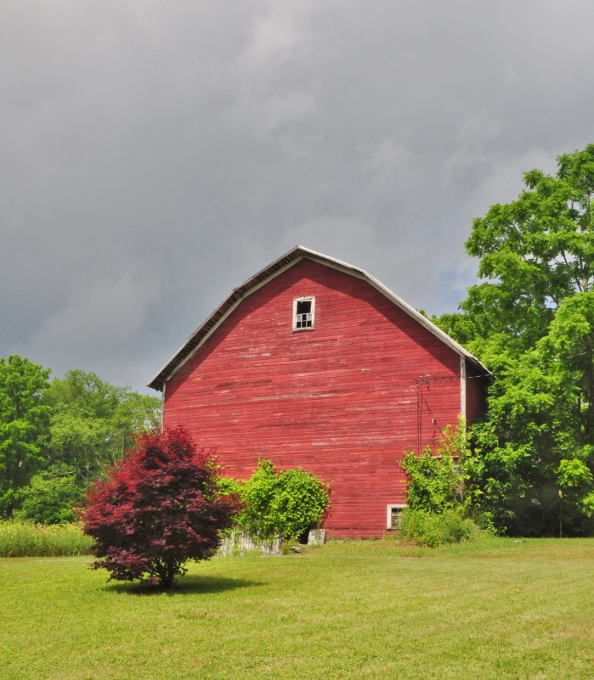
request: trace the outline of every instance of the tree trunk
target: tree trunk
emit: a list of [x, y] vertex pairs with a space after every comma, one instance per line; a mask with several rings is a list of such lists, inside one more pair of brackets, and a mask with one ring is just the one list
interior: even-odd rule
[[594, 372], [592, 362], [593, 358], [591, 349], [589, 348], [587, 355], [587, 367], [585, 370], [586, 392], [586, 396], [588, 403], [586, 418], [585, 435], [587, 443], [594, 443], [592, 440], [594, 437]]
[[179, 564], [176, 562], [164, 562], [159, 560], [156, 570], [161, 587], [166, 588], [170, 588], [174, 585], [175, 577], [179, 572]]

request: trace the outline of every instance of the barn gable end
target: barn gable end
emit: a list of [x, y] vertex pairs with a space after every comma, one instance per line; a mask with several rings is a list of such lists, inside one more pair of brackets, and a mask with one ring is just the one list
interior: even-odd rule
[[[404, 305], [398, 305], [367, 278], [303, 253], [242, 293], [198, 339], [193, 348], [157, 377], [166, 387], [164, 397], [164, 424], [184, 424], [193, 434], [198, 444], [215, 450], [228, 475], [245, 478], [254, 471], [259, 457], [271, 458], [279, 468], [303, 467], [331, 484], [331, 508], [323, 524], [335, 536], [379, 536], [386, 530], [387, 506], [406, 503], [406, 479], [398, 463], [406, 451], [435, 445], [444, 426], [455, 423], [462, 409], [473, 415], [480, 408], [476, 388], [480, 380], [465, 379], [464, 373], [481, 375], [481, 365], [452, 341], [446, 342]], [[315, 316], [312, 329], [294, 330], [294, 300], [315, 299]]]

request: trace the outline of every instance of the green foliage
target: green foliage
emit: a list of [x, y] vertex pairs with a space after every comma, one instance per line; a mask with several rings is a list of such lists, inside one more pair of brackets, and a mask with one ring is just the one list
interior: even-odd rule
[[[472, 427], [474, 453], [469, 459], [467, 469], [480, 506], [492, 513], [499, 528], [506, 528], [513, 533], [534, 535], [558, 533], [561, 513], [567, 531], [574, 534], [590, 534], [594, 528], [594, 524], [589, 517], [587, 498], [593, 489], [594, 449], [591, 430], [593, 423], [590, 400], [594, 395], [589, 386], [592, 359], [591, 346], [594, 330], [594, 317], [588, 317], [594, 293], [578, 293], [563, 301], [550, 325], [548, 334], [536, 342], [534, 347], [515, 356], [499, 357], [499, 372], [490, 392], [488, 420]], [[580, 468], [581, 484], [567, 487], [569, 470]]]
[[42, 403], [42, 398], [48, 387], [49, 370], [18, 356], [10, 356], [7, 360], [0, 358], [0, 515], [11, 517], [15, 504], [15, 494], [19, 488], [29, 483], [32, 476], [43, 466], [42, 443], [46, 434], [50, 411], [48, 407]]
[[411, 452], [407, 453], [402, 462], [402, 467], [408, 478], [408, 486], [407, 503], [411, 509], [437, 513], [457, 507], [461, 501], [461, 475], [457, 468], [455, 461], [450, 456], [434, 457], [428, 446], [420, 457]]
[[568, 460], [563, 459], [560, 463], [556, 471], [559, 486], [563, 489], [574, 489], [582, 487], [588, 487], [592, 484], [593, 478], [592, 473], [588, 467], [581, 461], [576, 459]]
[[[478, 525], [466, 516], [472, 512], [473, 489], [468, 487], [469, 476], [466, 469], [468, 459], [471, 455], [464, 421], [460, 418], [456, 430], [448, 426], [445, 430], [434, 455], [428, 446], [419, 457], [412, 452], [406, 454], [401, 464], [408, 478], [407, 507], [403, 513], [398, 536], [422, 546], [435, 547], [443, 544], [456, 543], [478, 537]], [[491, 529], [490, 517], [481, 516], [485, 528]]]
[[61, 379], [48, 380], [50, 371], [16, 355], [0, 361], [0, 515], [9, 518], [21, 505], [20, 516], [37, 522], [56, 523], [75, 520], [71, 507], [79, 498], [83, 489], [100, 476], [105, 468], [119, 461], [132, 445], [134, 436], [159, 425], [161, 404], [158, 398], [138, 394], [125, 387], [115, 387], [101, 380], [94, 374], [76, 370], [70, 371]]
[[222, 495], [235, 495], [245, 501], [245, 484], [234, 478], [228, 477], [217, 477], [217, 483], [219, 491]]
[[407, 504], [412, 510], [423, 510], [427, 512], [438, 513], [457, 507], [461, 502], [461, 476], [453, 459], [448, 456], [438, 457], [432, 455], [430, 447], [427, 447], [419, 457], [411, 451], [405, 455], [402, 461], [402, 467], [408, 478]]
[[96, 374], [71, 369], [62, 379], [57, 378], [52, 381], [44, 401], [51, 408], [50, 439], [47, 449], [48, 464], [63, 463], [75, 469], [78, 482], [87, 484], [98, 477], [103, 469], [120, 461], [127, 450], [132, 447], [134, 434], [153, 429], [159, 424], [161, 404], [159, 398], [137, 394], [126, 387], [117, 387], [101, 380]]
[[49, 526], [38, 525], [13, 521], [0, 521], [0, 557], [47, 557], [80, 555], [88, 552], [93, 542], [91, 538], [84, 535], [78, 525], [72, 524]]
[[464, 471], [464, 463], [469, 453], [464, 422], [461, 418], [455, 430], [448, 426], [445, 430], [434, 455], [428, 446], [419, 457], [413, 452], [408, 452], [404, 457], [401, 465], [408, 478], [407, 504], [410, 510], [437, 513], [461, 508], [465, 501], [464, 485], [467, 478]]
[[560, 156], [555, 177], [534, 169], [524, 175], [525, 189], [515, 202], [491, 207], [485, 217], [475, 219], [466, 250], [479, 259], [479, 275], [484, 282], [469, 288], [467, 299], [460, 304], [461, 312], [434, 319], [445, 331], [467, 346], [497, 376], [490, 389], [488, 418], [472, 427], [472, 452], [464, 465], [470, 480], [466, 483], [476, 509], [490, 513], [497, 528], [515, 534], [546, 535], [566, 531], [576, 536], [594, 532], [592, 513], [594, 458], [594, 221], [592, 205], [594, 194], [594, 144], [584, 150]]
[[583, 151], [559, 156], [557, 176], [547, 175], [539, 170], [528, 171], [524, 176], [525, 189], [516, 200], [506, 205], [496, 204], [489, 209], [486, 216], [473, 220], [472, 233], [466, 244], [468, 253], [479, 258], [479, 276], [485, 281], [468, 289], [468, 298], [460, 305], [473, 327], [471, 335], [475, 338], [488, 339], [494, 335], [503, 334], [509, 343], [508, 349], [513, 353], [532, 348], [537, 340], [546, 335], [557, 309], [564, 299], [591, 289], [594, 275], [594, 226], [591, 204], [594, 193], [594, 145], [590, 145]]
[[476, 538], [479, 534], [477, 525], [471, 519], [465, 519], [460, 511], [449, 509], [439, 513], [435, 513], [419, 509], [413, 509], [409, 507], [404, 511], [399, 534], [401, 538], [412, 541], [419, 545], [433, 548], [445, 544], [458, 543]]
[[329, 504], [328, 489], [316, 476], [299, 468], [283, 471], [278, 474], [271, 460], [260, 460], [257, 468], [252, 477], [243, 483], [225, 477], [219, 482], [222, 493], [235, 493], [245, 502], [244, 510], [236, 519], [238, 527], [242, 530], [266, 540], [281, 534], [286, 541], [296, 540], [312, 526], [318, 526]]
[[17, 494], [20, 502], [20, 509], [17, 514], [19, 518], [41, 524], [48, 525], [74, 522], [77, 518], [74, 507], [81, 499], [85, 489], [76, 483], [74, 470], [64, 465], [57, 464], [34, 476], [28, 486], [21, 489]]

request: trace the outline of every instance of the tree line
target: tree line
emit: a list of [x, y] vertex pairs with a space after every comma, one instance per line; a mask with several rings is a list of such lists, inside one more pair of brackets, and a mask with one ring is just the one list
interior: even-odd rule
[[116, 387], [102, 380], [95, 374], [77, 370], [69, 370], [63, 378], [50, 378], [50, 370], [19, 356], [14, 355], [0, 361], [0, 517], [8, 519], [17, 514], [24, 518], [44, 523], [56, 523], [75, 520], [72, 508], [92, 483], [109, 467], [121, 460], [132, 444], [134, 435], [142, 431], [154, 429], [160, 423], [161, 403], [159, 398], [139, 394], [128, 387]]

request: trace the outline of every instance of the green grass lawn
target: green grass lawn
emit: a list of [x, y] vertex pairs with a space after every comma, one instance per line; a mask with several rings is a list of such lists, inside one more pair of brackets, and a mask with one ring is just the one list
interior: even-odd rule
[[174, 592], [145, 594], [130, 586], [106, 583], [106, 573], [88, 570], [89, 557], [0, 559], [0, 676], [1, 680], [127, 678], [142, 679], [249, 678], [497, 678], [594, 678], [594, 539], [542, 540], [485, 539], [465, 545], [435, 549], [406, 548], [387, 541], [331, 543], [299, 555], [276, 557], [227, 557], [192, 566]]

